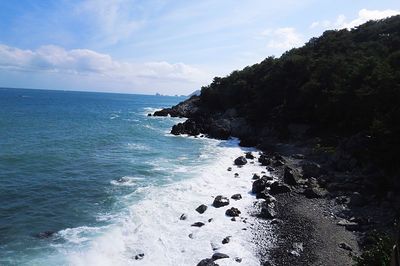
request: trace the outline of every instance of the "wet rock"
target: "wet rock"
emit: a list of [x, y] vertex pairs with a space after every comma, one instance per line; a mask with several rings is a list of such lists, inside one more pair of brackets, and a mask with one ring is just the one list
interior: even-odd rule
[[35, 237], [42, 239], [44, 239], [52, 237], [56, 232], [54, 231], [43, 231], [45, 232], [41, 232], [35, 235]]
[[192, 233], [191, 233], [187, 236], [192, 239], [194, 238], [194, 237]]
[[240, 166], [247, 164], [247, 161], [245, 157], [241, 156], [239, 157], [234, 160], [234, 164]]
[[214, 199], [214, 200], [212, 205], [217, 208], [223, 207], [224, 206], [229, 205], [229, 199], [223, 196], [219, 195]]
[[230, 242], [230, 240], [231, 236], [229, 236], [225, 237], [222, 241], [222, 244], [226, 244]]
[[262, 166], [267, 166], [271, 164], [271, 160], [270, 159], [267, 155], [263, 154], [261, 154], [258, 160], [259, 164], [260, 162]]
[[153, 115], [150, 113], [148, 113], [147, 116], [150, 117]]
[[242, 258], [236, 257], [235, 260], [237, 263], [241, 263], [242, 262]]
[[252, 178], [254, 180], [260, 179], [260, 175], [255, 173]]
[[232, 171], [232, 167], [229, 167], [228, 166], [227, 171]]
[[275, 210], [274, 209], [274, 205], [272, 204], [268, 204], [264, 202], [262, 205], [261, 210], [259, 215], [261, 218], [268, 219], [273, 219], [275, 218], [277, 214]]
[[235, 217], [234, 217], [230, 219], [232, 220], [230, 221], [236, 221]]
[[140, 254], [135, 255], [135, 260], [142, 260], [144, 257], [144, 253], [140, 253]]
[[214, 263], [215, 262], [211, 259], [204, 259], [200, 261], [197, 265], [198, 266], [218, 266], [218, 264]]
[[241, 212], [240, 211], [240, 210], [234, 207], [231, 208], [227, 210], [226, 210], [225, 214], [230, 217], [235, 217], [239, 216]]
[[187, 215], [186, 214], [182, 214], [179, 219], [182, 220], [186, 220], [187, 219]]
[[354, 231], [360, 230], [359, 229], [360, 227], [358, 223], [357, 222], [353, 222], [344, 219], [340, 220], [337, 224], [337, 225], [342, 226], [343, 226], [347, 229], [345, 230]]
[[237, 174], [236, 172], [234, 175], [235, 178], [238, 178], [239, 176], [238, 172]]
[[266, 204], [267, 203], [271, 203], [276, 202], [276, 198], [269, 194], [267, 190], [265, 190], [261, 192], [256, 195], [256, 198], [259, 199], [265, 199]]
[[199, 206], [195, 209], [198, 213], [202, 214], [207, 210], [207, 206], [203, 204]]
[[287, 185], [276, 181], [277, 182], [273, 182], [270, 187], [270, 193], [271, 195], [275, 195], [285, 193], [291, 192], [291, 188]]
[[344, 242], [340, 242], [342, 243], [339, 243], [339, 247], [343, 249], [348, 251], [352, 251], [353, 250], [352, 247], [348, 244]]
[[252, 193], [256, 193], [256, 194], [261, 192], [266, 188], [267, 184], [267, 180], [263, 179], [259, 179], [255, 181], [254, 181], [252, 185]]
[[214, 253], [212, 256], [212, 260], [215, 260], [213, 261], [226, 258], [229, 258], [229, 256], [223, 253], [221, 253], [217, 252], [219, 253]]
[[196, 222], [190, 226], [197, 227], [201, 227], [205, 225], [204, 223], [200, 222]]
[[253, 154], [250, 152], [246, 152], [245, 154], [245, 158], [248, 159], [254, 159], [255, 158]]
[[301, 177], [300, 173], [298, 171], [287, 166], [285, 166], [284, 169], [283, 179], [286, 184], [294, 186], [298, 185], [300, 183]]
[[209, 219], [208, 220], [209, 223], [213, 221], [213, 218], [211, 218]]
[[235, 200], [239, 200], [243, 198], [242, 197], [241, 194], [235, 194], [230, 197]]

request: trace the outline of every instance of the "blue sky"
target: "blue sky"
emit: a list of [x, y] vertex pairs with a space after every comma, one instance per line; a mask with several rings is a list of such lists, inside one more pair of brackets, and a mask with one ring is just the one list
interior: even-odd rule
[[152, 94], [158, 92], [165, 94], [187, 94], [209, 83], [214, 76], [224, 76], [235, 70], [258, 62], [271, 55], [279, 56], [283, 52], [291, 48], [300, 46], [311, 37], [318, 36], [327, 29], [351, 28], [371, 19], [378, 19], [400, 13], [400, 2], [388, 0], [375, 1], [363, 0], [295, 0], [251, 0], [247, 1], [231, 0], [174, 1], [160, 0], [20, 0], [0, 0], [0, 87], [11, 87], [119, 92]]

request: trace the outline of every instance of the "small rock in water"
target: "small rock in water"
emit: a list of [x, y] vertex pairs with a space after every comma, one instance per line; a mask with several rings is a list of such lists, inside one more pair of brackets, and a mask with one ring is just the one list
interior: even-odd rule
[[139, 253], [141, 254], [137, 254], [135, 257], [135, 260], [142, 260], [144, 257], [144, 253]]
[[212, 260], [215, 260], [213, 261], [226, 258], [229, 258], [229, 256], [223, 253], [221, 253], [217, 252], [219, 253], [214, 253], [212, 256]]
[[55, 233], [55, 231], [43, 231], [45, 232], [41, 232], [35, 235], [38, 238], [43, 239], [48, 238], [54, 235]]
[[235, 260], [237, 263], [241, 263], [242, 262], [242, 258], [236, 257]]
[[224, 206], [229, 205], [229, 199], [223, 196], [219, 195], [214, 199], [213, 204], [213, 206], [217, 208], [223, 207]]
[[218, 264], [214, 263], [215, 262], [211, 259], [204, 259], [200, 261], [197, 265], [198, 266], [218, 266]]
[[242, 197], [241, 194], [235, 194], [230, 197], [235, 200], [239, 200], [243, 198]]
[[225, 237], [222, 241], [222, 244], [226, 244], [230, 242], [230, 240], [231, 236], [229, 236]]
[[253, 180], [257, 180], [260, 179], [260, 175], [255, 173], [252, 178]]
[[235, 178], [239, 177], [239, 175], [240, 174], [236, 173], [234, 175]]
[[192, 239], [193, 239], [193, 234], [191, 233], [187, 236]]
[[198, 213], [202, 214], [207, 210], [207, 206], [203, 204], [199, 206], [195, 209]]
[[235, 165], [242, 166], [248, 163], [247, 162], [247, 161], [245, 157], [241, 156], [237, 158], [236, 158], [234, 162]]
[[209, 219], [208, 220], [209, 223], [213, 221], [213, 218], [211, 218]]
[[196, 222], [190, 226], [197, 227], [201, 227], [205, 225], [204, 223], [200, 222]]
[[235, 217], [234, 217], [230, 219], [232, 220], [230, 221], [236, 221]]
[[180, 220], [186, 220], [187, 219], [187, 215], [186, 214], [182, 214], [180, 217]]
[[235, 217], [239, 216], [241, 212], [240, 211], [240, 210], [234, 207], [231, 208], [227, 210], [226, 210], [225, 214], [230, 217]]
[[148, 113], [147, 116], [149, 116], [149, 117], [153, 115], [150, 113]]
[[229, 167], [228, 166], [227, 171], [232, 171], [232, 167]]

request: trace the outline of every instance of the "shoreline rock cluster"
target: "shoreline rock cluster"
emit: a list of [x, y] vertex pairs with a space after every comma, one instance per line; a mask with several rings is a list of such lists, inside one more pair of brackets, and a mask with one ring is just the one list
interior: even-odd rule
[[[256, 195], [255, 205], [259, 210], [258, 216], [262, 224], [264, 219], [276, 226], [276, 234], [280, 240], [287, 237], [288, 241], [278, 241], [277, 246], [267, 250], [261, 240], [259, 245], [260, 261], [265, 265], [280, 265], [298, 260], [308, 266], [322, 261], [330, 266], [332, 261], [351, 265], [352, 261], [349, 255], [357, 257], [362, 249], [367, 249], [369, 233], [375, 230], [393, 233], [395, 220], [400, 212], [400, 196], [390, 192], [384, 195], [377, 195], [370, 177], [378, 171], [372, 167], [369, 172], [364, 169], [357, 168], [352, 157], [342, 149], [332, 154], [321, 149], [316, 149], [319, 140], [311, 137], [304, 137], [280, 143], [275, 130], [264, 127], [262, 132], [257, 132], [257, 128], [239, 116], [236, 110], [228, 110], [222, 114], [210, 114], [209, 110], [202, 110], [201, 100], [198, 96], [194, 96], [174, 107], [154, 113], [155, 116], [187, 117], [186, 121], [173, 126], [171, 133], [176, 135], [185, 134], [196, 136], [203, 134], [210, 138], [225, 139], [232, 137], [239, 137], [241, 146], [255, 146], [262, 151], [257, 162], [278, 179], [274, 181], [266, 175], [253, 175], [252, 192]], [[235, 160], [234, 164], [240, 167], [246, 164], [253, 154], [245, 154]], [[333, 242], [316, 229], [320, 228], [339, 236]], [[325, 239], [330, 245], [324, 247], [312, 248], [317, 243], [322, 243]], [[327, 250], [334, 254], [322, 259], [320, 254], [327, 254]], [[259, 235], [262, 230], [262, 225], [254, 235]], [[230, 214], [234, 215], [237, 211], [233, 210]], [[294, 224], [293, 221], [299, 221], [299, 225]], [[307, 243], [313, 239], [314, 244]], [[228, 171], [233, 170], [229, 166]]]

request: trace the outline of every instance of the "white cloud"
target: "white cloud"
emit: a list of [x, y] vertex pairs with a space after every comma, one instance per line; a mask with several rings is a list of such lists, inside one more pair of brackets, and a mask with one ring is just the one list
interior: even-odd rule
[[358, 13], [358, 17], [349, 21], [344, 15], [339, 15], [335, 21], [326, 20], [313, 22], [309, 27], [313, 29], [315, 28], [330, 29], [343, 29], [345, 28], [350, 29], [360, 25], [370, 20], [377, 20], [400, 14], [400, 10], [394, 10], [390, 9], [384, 10], [373, 10], [361, 9]]
[[267, 46], [274, 49], [285, 50], [297, 47], [305, 43], [301, 34], [297, 33], [295, 29], [290, 27], [286, 27], [284, 28], [280, 28], [272, 30], [269, 29], [262, 32], [261, 35], [267, 38], [268, 40]]
[[50, 76], [55, 73], [65, 76], [72, 76], [76, 81], [83, 80], [90, 80], [95, 82], [94, 87], [98, 85], [102, 82], [112, 83], [117, 87], [120, 85], [144, 92], [152, 89], [151, 93], [158, 90], [165, 93], [171, 93], [167, 90], [174, 89], [185, 93], [197, 88], [208, 83], [211, 77], [208, 73], [195, 67], [182, 63], [155, 62], [135, 63], [125, 62], [114, 60], [110, 55], [98, 53], [94, 51], [86, 49], [80, 49], [66, 50], [62, 47], [51, 45], [43, 46], [35, 50], [25, 50], [0, 44], [0, 69], [7, 71], [18, 72], [22, 75], [27, 72], [43, 76], [43, 74]]
[[97, 27], [93, 30], [97, 33], [99, 41], [106, 42], [107, 45], [114, 44], [120, 41], [128, 38], [138, 29], [144, 24], [144, 20], [137, 18], [134, 19], [131, 13], [137, 9], [136, 3], [128, 0], [85, 0], [75, 8], [75, 13], [80, 16], [85, 16], [86, 19], [92, 21]]

